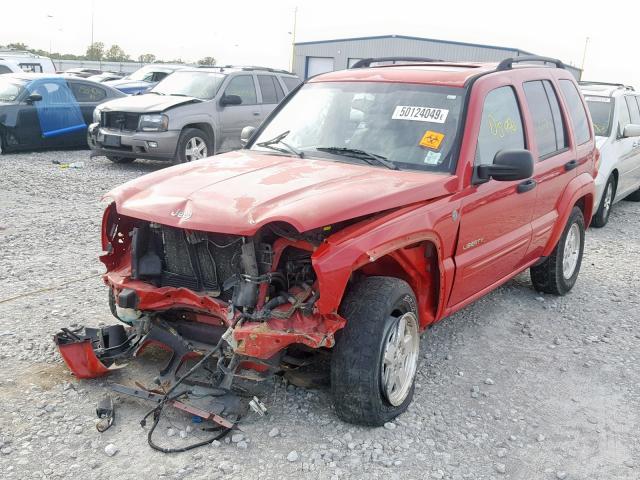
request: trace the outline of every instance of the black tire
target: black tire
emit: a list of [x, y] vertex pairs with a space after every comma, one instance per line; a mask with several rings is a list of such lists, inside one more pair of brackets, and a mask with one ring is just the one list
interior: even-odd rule
[[110, 156], [105, 157], [112, 162], [118, 164], [126, 164], [131, 163], [137, 159], [129, 157]]
[[[592, 219], [591, 225], [597, 228], [601, 228], [605, 226], [609, 219], [616, 191], [616, 181], [614, 176], [610, 175], [605, 186], [599, 206], [595, 214]], [[608, 196], [609, 189], [611, 189], [611, 194], [610, 199]]]
[[214, 154], [212, 141], [206, 133], [200, 129], [196, 128], [187, 128], [182, 131], [178, 141], [174, 163], [178, 164], [183, 163], [187, 163], [191, 161], [186, 152], [188, 143], [194, 139], [199, 139], [205, 144], [206, 152], [202, 158], [213, 155]]
[[627, 196], [625, 199], [626, 200], [634, 202], [640, 202], [640, 189], [639, 189]]
[[[412, 400], [415, 387], [415, 370], [410, 381], [410, 386], [402, 403], [396, 406], [391, 404], [383, 392], [383, 358], [386, 346], [392, 332], [395, 328], [401, 315], [412, 312], [417, 324], [418, 318], [415, 296], [409, 285], [403, 280], [387, 277], [365, 277], [351, 288], [343, 302], [340, 311], [341, 315], [348, 320], [343, 330], [338, 333], [331, 360], [331, 386], [335, 409], [338, 417], [347, 422], [372, 426], [380, 426], [404, 412]], [[419, 357], [419, 334], [415, 331], [418, 338], [415, 363], [416, 371]]]
[[[582, 212], [578, 207], [574, 207], [570, 215], [564, 230], [557, 244], [551, 254], [542, 264], [530, 268], [531, 279], [534, 287], [537, 291], [551, 294], [560, 295], [564, 295], [570, 291], [576, 282], [580, 269], [584, 250], [585, 232], [585, 224]], [[567, 278], [563, 272], [563, 260], [567, 237], [573, 225], [576, 225], [579, 233], [579, 246], [577, 262], [571, 276]]]

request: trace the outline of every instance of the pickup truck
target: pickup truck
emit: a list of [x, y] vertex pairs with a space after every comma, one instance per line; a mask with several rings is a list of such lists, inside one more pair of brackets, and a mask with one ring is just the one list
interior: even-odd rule
[[435, 62], [427, 59], [396, 59], [400, 64], [375, 66], [376, 59], [361, 60], [352, 69], [315, 76], [289, 95], [259, 128], [243, 130], [244, 149], [147, 174], [109, 192], [102, 227], [104, 278], [113, 315], [129, 325], [135, 351], [163, 338], [174, 341], [174, 372], [186, 355], [214, 355], [212, 387], [228, 387], [249, 368], [261, 376], [296, 369], [319, 358], [330, 358], [330, 379], [336, 414], [347, 422], [380, 426], [403, 412], [411, 401], [419, 362], [420, 333], [529, 268], [534, 289], [551, 294], [566, 295], [577, 281], [584, 249], [585, 230], [593, 214], [598, 159], [592, 124], [576, 81], [558, 60], [539, 57], [519, 57], [492, 64]]

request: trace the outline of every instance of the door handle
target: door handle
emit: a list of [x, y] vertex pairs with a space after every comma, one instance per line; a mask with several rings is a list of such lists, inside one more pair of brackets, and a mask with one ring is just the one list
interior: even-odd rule
[[578, 165], [577, 159], [576, 161], [575, 159], [565, 163], [565, 165], [564, 166], [566, 171], [569, 171], [575, 169]]
[[253, 112], [254, 117], [255, 116], [259, 116], [260, 114], [260, 112]]
[[517, 188], [517, 192], [520, 193], [524, 193], [534, 189], [537, 185], [537, 184], [536, 180], [532, 179], [527, 179], [519, 184]]

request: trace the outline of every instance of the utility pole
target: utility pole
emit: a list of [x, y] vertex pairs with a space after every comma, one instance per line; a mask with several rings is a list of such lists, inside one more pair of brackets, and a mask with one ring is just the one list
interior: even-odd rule
[[91, 44], [89, 45], [93, 46], [94, 42], [94, 10], [95, 2], [96, 1], [92, 0], [91, 7]]
[[297, 15], [298, 7], [296, 6], [294, 10], [294, 17], [293, 26], [292, 35], [291, 55], [290, 68], [291, 73], [293, 70], [294, 61], [295, 53], [296, 31], [297, 27]]
[[51, 57], [52, 51], [52, 43], [53, 29], [52, 22], [54, 17], [50, 14], [48, 14], [46, 15], [47, 19], [51, 19], [51, 21], [49, 24], [49, 31], [50, 29], [49, 36], [49, 57]]
[[584, 69], [587, 52], [588, 45], [590, 40], [591, 39], [587, 36], [585, 40], [585, 44], [583, 54], [582, 62], [581, 67], [581, 69], [584, 73]]

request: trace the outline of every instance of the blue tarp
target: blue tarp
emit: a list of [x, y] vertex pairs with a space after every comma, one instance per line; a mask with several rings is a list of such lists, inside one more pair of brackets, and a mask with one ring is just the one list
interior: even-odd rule
[[38, 93], [42, 96], [42, 100], [35, 102], [40, 124], [42, 135], [46, 138], [55, 137], [82, 130], [87, 128], [79, 105], [66, 82], [64, 78], [46, 78], [32, 81], [27, 87], [28, 93]]

